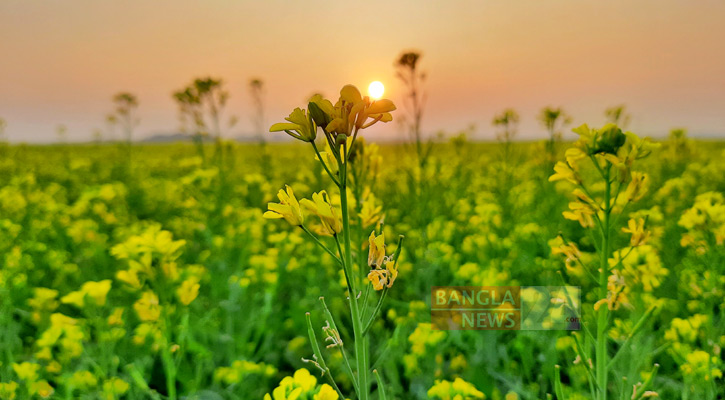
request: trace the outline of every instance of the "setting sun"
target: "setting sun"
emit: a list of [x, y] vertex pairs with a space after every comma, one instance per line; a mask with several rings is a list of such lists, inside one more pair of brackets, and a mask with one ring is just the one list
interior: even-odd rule
[[374, 99], [378, 99], [381, 98], [384, 93], [385, 88], [383, 84], [379, 81], [375, 81], [369, 84], [368, 91], [369, 95]]

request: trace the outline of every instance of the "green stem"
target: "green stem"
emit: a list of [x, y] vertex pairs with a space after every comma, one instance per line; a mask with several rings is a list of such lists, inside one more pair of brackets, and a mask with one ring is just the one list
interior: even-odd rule
[[315, 356], [315, 360], [313, 360], [322, 371], [327, 374], [328, 379], [331, 383], [333, 387], [340, 397], [344, 399], [344, 397], [332, 375], [331, 371], [327, 366], [322, 355], [311, 321], [311, 316], [308, 311], [306, 314], [306, 319], [308, 330], [308, 334], [311, 345], [313, 349], [313, 353]]
[[364, 327], [363, 331], [363, 335], [366, 335], [368, 331], [372, 325], [378, 312], [379, 312], [381, 308], [387, 293], [388, 289], [387, 287], [384, 287], [375, 308]]
[[381, 377], [380, 376], [376, 368], [373, 372], [376, 378], [378, 384], [378, 388], [379, 396], [380, 400], [387, 400], [385, 387]]
[[[353, 328], [355, 347], [355, 354], [357, 366], [357, 376], [360, 400], [368, 400], [368, 363], [362, 323], [357, 296], [354, 279], [351, 279], [349, 290], [351, 313]], [[345, 267], [351, 274], [353, 270], [352, 247], [350, 233], [349, 211], [347, 195], [347, 147], [343, 144], [343, 158], [340, 168], [342, 172], [340, 190], [342, 219], [343, 225], [344, 257]]]
[[[599, 395], [598, 400], [607, 400], [608, 362], [607, 345], [607, 334], [606, 330], [607, 326], [608, 308], [608, 304], [602, 304], [598, 311], [596, 354], [596, 369], [597, 385], [599, 389]], [[611, 165], [608, 165], [603, 174], [606, 182], [606, 188], [604, 202], [605, 206], [604, 215], [600, 263], [599, 288], [599, 295], [600, 299], [607, 299], [608, 267], [608, 262], [610, 242], [610, 216], [612, 208], [610, 203], [611, 193], [611, 186], [610, 177]]]
[[[359, 391], [357, 384], [354, 378], [353, 371], [351, 367], [350, 363], [345, 350], [344, 344], [341, 343], [339, 347], [344, 361], [346, 370], [352, 380], [355, 392], [358, 393]], [[319, 299], [322, 303], [325, 314], [333, 329], [339, 334], [341, 334], [330, 311], [325, 302], [324, 297], [320, 297]]]
[[342, 264], [342, 262], [340, 258], [336, 255], [315, 236], [304, 226], [303, 225], [299, 225], [301, 229], [307, 233], [314, 241], [330, 255], [339, 263]]

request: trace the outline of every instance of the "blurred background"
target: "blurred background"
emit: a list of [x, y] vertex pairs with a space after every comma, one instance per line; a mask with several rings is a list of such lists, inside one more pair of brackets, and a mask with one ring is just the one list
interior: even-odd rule
[[[224, 113], [237, 117], [238, 123], [222, 132], [223, 138], [249, 138], [257, 135], [255, 101], [248, 86], [251, 79], [263, 81], [264, 126], [278, 121], [315, 91], [335, 99], [342, 84], [353, 83], [362, 88], [375, 79], [384, 83], [387, 97], [399, 102], [403, 93], [393, 64], [401, 52], [412, 49], [423, 53], [419, 68], [426, 73], [426, 111], [423, 127], [424, 135], [458, 131], [473, 125], [472, 139], [494, 140], [491, 117], [502, 108], [514, 107], [521, 116], [519, 139], [533, 139], [547, 136], [535, 117], [543, 106], [563, 107], [573, 119], [573, 125], [604, 122], [603, 109], [615, 104], [626, 104], [633, 117], [629, 128], [640, 134], [664, 138], [671, 127], [686, 127], [692, 137], [722, 137], [725, 132], [725, 27], [725, 3], [720, 1], [688, 2], [668, 0], [622, 1], [432, 1], [423, 6], [417, 1], [370, 1], [355, 5], [344, 2], [230, 1], [216, 0], [200, 2], [195, 0], [100, 2], [89, 0], [47, 1], [4, 0], [0, 6], [0, 117], [6, 121], [5, 136], [11, 142], [45, 143], [57, 141], [62, 125], [66, 141], [90, 141], [101, 132], [104, 140], [119, 140], [122, 136], [107, 125], [106, 115], [113, 110], [112, 96], [123, 91], [137, 96], [139, 121], [133, 140], [163, 139], [180, 131], [177, 106], [171, 95], [195, 78], [210, 76], [221, 80], [230, 97]], [[400, 126], [391, 123], [371, 134], [377, 140], [400, 140]]]

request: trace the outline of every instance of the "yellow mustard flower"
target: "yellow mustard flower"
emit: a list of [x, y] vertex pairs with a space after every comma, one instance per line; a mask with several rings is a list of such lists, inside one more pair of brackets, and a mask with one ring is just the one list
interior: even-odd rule
[[184, 305], [189, 305], [198, 295], [200, 285], [195, 278], [191, 278], [184, 281], [179, 287], [176, 292], [180, 302]]
[[111, 326], [118, 326], [123, 325], [123, 318], [124, 308], [118, 307], [116, 307], [109, 317], [107, 319], [107, 323]]
[[382, 205], [379, 204], [374, 194], [367, 188], [366, 188], [363, 194], [363, 198], [358, 216], [359, 214], [363, 229], [375, 225], [377, 225], [382, 222], [384, 216], [382, 213]]
[[141, 298], [135, 302], [133, 306], [137, 314], [142, 321], [151, 322], [158, 320], [161, 312], [161, 307], [159, 304], [159, 300], [157, 295], [151, 291], [148, 291], [143, 293]]
[[625, 191], [625, 198], [629, 201], [637, 201], [641, 199], [647, 192], [649, 181], [648, 176], [644, 173], [636, 171], [631, 173], [631, 180], [627, 187]]
[[565, 266], [569, 269], [574, 269], [573, 263], [579, 260], [582, 255], [575, 243], [567, 242], [560, 236], [549, 242], [552, 251], [552, 255], [556, 255], [561, 254], [566, 257], [565, 262]]
[[[82, 341], [85, 336], [82, 329], [77, 320], [59, 313], [53, 313], [50, 318], [51, 324], [49, 328], [43, 332], [36, 342], [36, 345], [42, 350], [38, 353], [42, 353], [43, 348], [52, 348], [57, 351], [60, 351], [60, 356], [64, 359], [71, 359], [80, 356], [83, 350]], [[44, 357], [49, 360], [50, 353], [45, 351]]]
[[84, 283], [81, 290], [86, 293], [86, 295], [94, 300], [96, 305], [101, 306], [105, 305], [107, 295], [111, 288], [112, 284], [111, 280], [104, 280], [97, 282], [91, 281]]
[[645, 244], [649, 238], [650, 232], [644, 229], [645, 220], [641, 218], [635, 219], [630, 219], [628, 222], [628, 226], [621, 229], [624, 233], [631, 233], [630, 246], [634, 247]]
[[373, 287], [376, 291], [382, 290], [385, 286], [387, 282], [386, 277], [386, 270], [371, 270], [368, 275], [368, 280], [372, 283]]
[[107, 295], [111, 288], [112, 284], [111, 280], [104, 280], [99, 282], [91, 281], [85, 282], [82, 286], [80, 290], [72, 292], [61, 298], [61, 303], [74, 305], [79, 308], [84, 307], [86, 295], [87, 296], [92, 299], [96, 305], [101, 306], [105, 305]]
[[517, 393], [513, 392], [508, 392], [505, 396], [504, 400], [519, 400], [519, 397]]
[[[341, 89], [339, 101], [335, 104], [332, 121], [326, 127], [326, 132], [342, 135], [351, 136], [356, 129], [364, 129], [374, 124], [379, 121], [388, 122], [392, 120], [392, 116], [390, 112], [394, 111], [396, 107], [393, 102], [387, 99], [383, 99], [372, 101], [367, 96], [362, 97], [359, 90], [354, 85], [346, 85]], [[368, 122], [368, 118], [373, 120]]]
[[54, 392], [54, 388], [45, 380], [41, 380], [39, 381], [30, 383], [28, 390], [31, 394], [36, 395], [42, 398], [49, 398]]
[[609, 259], [609, 263], [612, 268], [617, 268], [621, 265], [620, 272], [630, 284], [641, 283], [645, 292], [650, 292], [655, 288], [659, 287], [664, 277], [668, 274], [668, 270], [663, 267], [661, 259], [655, 250], [651, 245], [642, 244], [636, 247], [627, 248], [615, 251], [612, 258]]
[[480, 399], [485, 399], [485, 395], [472, 384], [460, 378], [457, 378], [452, 382], [445, 380], [436, 380], [433, 386], [427, 392], [429, 398], [434, 398], [444, 400], [457, 400]]
[[264, 397], [265, 400], [296, 400], [302, 398], [301, 396], [308, 394], [313, 391], [317, 383], [317, 379], [305, 368], [301, 368], [295, 372], [293, 376], [283, 378], [278, 387], [273, 390], [272, 395], [266, 394]]
[[384, 233], [382, 233], [376, 237], [375, 235], [375, 231], [372, 231], [369, 237], [369, 246], [368, 265], [372, 268], [376, 268], [382, 266], [385, 256], [385, 252]]
[[86, 390], [96, 386], [98, 382], [97, 378], [89, 371], [84, 370], [74, 372], [72, 376], [69, 378], [68, 383], [71, 386], [82, 390]]
[[45, 368], [46, 371], [52, 374], [57, 374], [61, 372], [62, 368], [62, 366], [57, 361], [53, 360], [48, 363], [48, 364]]
[[283, 131], [295, 138], [307, 142], [315, 141], [317, 128], [310, 113], [300, 108], [295, 108], [289, 116], [285, 119], [290, 122], [284, 123], [276, 123], [270, 127], [270, 132], [278, 132]]
[[561, 180], [565, 180], [576, 185], [581, 184], [581, 178], [577, 174], [573, 168], [567, 163], [560, 161], [555, 164], [554, 169], [555, 173], [548, 178], [550, 182]]
[[303, 224], [304, 218], [298, 200], [297, 200], [291, 187], [286, 185], [286, 191], [280, 189], [277, 195], [281, 203], [269, 203], [268, 206], [269, 211], [265, 212], [263, 216], [268, 219], [276, 219], [283, 218], [293, 226], [299, 226]]
[[84, 304], [85, 293], [81, 291], [75, 291], [66, 295], [61, 298], [61, 302], [65, 304], [70, 304], [75, 306], [79, 308], [83, 308]]
[[135, 289], [139, 289], [143, 286], [138, 276], [138, 269], [130, 269], [128, 270], [121, 270], [116, 273], [116, 278], [122, 282], [126, 283], [131, 287]]
[[339, 396], [337, 392], [328, 384], [323, 384], [318, 392], [313, 396], [313, 400], [338, 400]]
[[111, 400], [117, 399], [128, 391], [130, 387], [129, 384], [120, 378], [114, 377], [104, 382], [103, 387], [103, 391], [104, 399]]
[[579, 222], [581, 226], [585, 228], [594, 226], [594, 221], [593, 216], [595, 215], [595, 211], [590, 204], [579, 201], [574, 202], [570, 202], [569, 205], [570, 211], [564, 211], [562, 214], [565, 219], [573, 220]]
[[38, 379], [38, 370], [40, 369], [40, 365], [35, 363], [27, 362], [21, 363], [13, 363], [12, 367], [19, 379], [24, 381], [33, 382]]
[[313, 193], [312, 200], [302, 199], [299, 203], [312, 213], [318, 216], [322, 224], [324, 232], [328, 235], [332, 235], [340, 233], [343, 228], [340, 211], [335, 208], [331, 203], [327, 192], [324, 190], [318, 193]]
[[579, 161], [587, 157], [587, 154], [577, 147], [573, 147], [566, 150], [565, 155], [566, 160], [568, 165], [570, 166], [572, 170], [577, 171], [578, 169], [578, 161]]
[[38, 311], [51, 311], [55, 310], [58, 306], [58, 302], [56, 299], [59, 294], [57, 290], [50, 289], [41, 287], [35, 287], [33, 290], [34, 296], [27, 301], [29, 306]]
[[398, 275], [398, 270], [395, 261], [385, 261], [385, 269], [374, 269], [370, 271], [368, 275], [368, 279], [372, 284], [374, 289], [377, 291], [381, 290], [386, 287], [391, 288]]
[[615, 270], [608, 278], [608, 282], [607, 286], [608, 290], [606, 299], [601, 299], [596, 302], [593, 307], [595, 311], [598, 311], [601, 306], [606, 304], [607, 308], [610, 310], [618, 310], [623, 305], [630, 308], [631, 306], [624, 290], [626, 282], [619, 272]]
[[686, 355], [686, 362], [680, 366], [681, 369], [685, 375], [701, 379], [707, 382], [711, 381], [715, 378], [722, 378], [722, 371], [716, 367], [719, 363], [719, 357], [711, 356], [706, 352], [701, 350], [696, 350]]
[[17, 382], [9, 382], [7, 383], [0, 383], [0, 399], [7, 400], [14, 400], [16, 397], [16, 393], [18, 385]]
[[421, 356], [425, 354], [426, 348], [428, 346], [434, 346], [441, 342], [446, 336], [446, 331], [434, 330], [433, 331], [431, 323], [418, 323], [415, 330], [409, 335], [408, 340], [411, 344], [411, 351], [414, 355]]

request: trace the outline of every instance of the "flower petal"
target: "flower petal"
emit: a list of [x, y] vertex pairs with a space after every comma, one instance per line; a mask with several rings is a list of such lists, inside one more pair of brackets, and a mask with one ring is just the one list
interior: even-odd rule
[[340, 97], [343, 101], [351, 103], [358, 103], [362, 101], [362, 97], [359, 90], [353, 85], [345, 85], [341, 90]]
[[296, 130], [300, 128], [301, 127], [297, 124], [291, 123], [276, 123], [270, 127], [270, 132], [275, 132], [291, 130]]
[[377, 114], [390, 112], [396, 110], [396, 107], [392, 101], [387, 99], [382, 99], [373, 102], [367, 109], [368, 114]]

